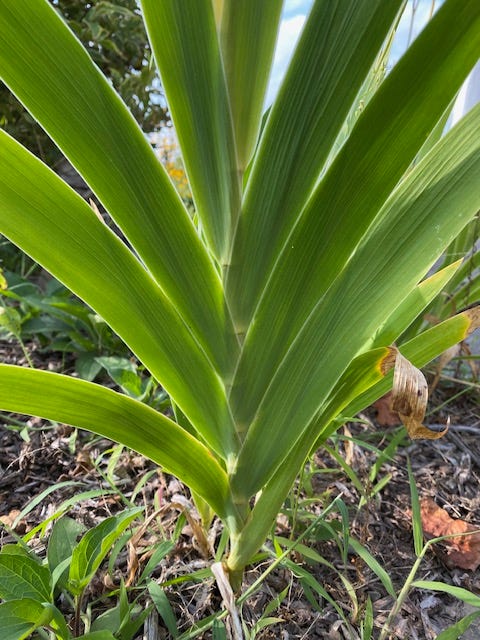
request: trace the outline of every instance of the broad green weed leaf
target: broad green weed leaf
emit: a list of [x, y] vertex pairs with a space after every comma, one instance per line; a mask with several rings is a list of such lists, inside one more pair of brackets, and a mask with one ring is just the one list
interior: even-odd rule
[[5, 600], [15, 600], [21, 598], [33, 599], [39, 602], [51, 602], [52, 598], [51, 576], [48, 567], [42, 565], [38, 559], [18, 545], [7, 545], [0, 552], [0, 597]]
[[79, 377], [88, 381], [93, 381], [102, 368], [101, 364], [97, 362], [97, 357], [95, 352], [82, 352], [77, 358], [75, 364], [75, 370]]
[[92, 578], [115, 541], [120, 537], [129, 525], [144, 509], [137, 508], [124, 511], [118, 516], [111, 516], [85, 534], [73, 551], [68, 580], [68, 588], [76, 595], [80, 595]]
[[[85, 531], [85, 526], [66, 516], [59, 519], [54, 525], [48, 541], [47, 555], [48, 565], [52, 574], [60, 564], [70, 558], [75, 547], [78, 536]], [[68, 570], [68, 564], [60, 576], [56, 576], [56, 582], [61, 587], [65, 586]]]
[[115, 607], [109, 609], [94, 620], [91, 626], [91, 632], [97, 632], [106, 631], [114, 634], [120, 640], [132, 640], [150, 613], [150, 607], [142, 607], [136, 603], [129, 604], [124, 612], [122, 603], [118, 603]]
[[114, 382], [118, 384], [122, 389], [126, 393], [131, 397], [138, 398], [141, 396], [143, 391], [141, 378], [138, 374], [136, 365], [129, 359], [116, 356], [96, 357], [96, 362], [105, 368], [107, 372]]
[[24, 598], [12, 600], [0, 604], [0, 622], [1, 636], [2, 640], [23, 640], [29, 637], [34, 630], [50, 623], [54, 614], [50, 605], [44, 605], [36, 600], [28, 597]]

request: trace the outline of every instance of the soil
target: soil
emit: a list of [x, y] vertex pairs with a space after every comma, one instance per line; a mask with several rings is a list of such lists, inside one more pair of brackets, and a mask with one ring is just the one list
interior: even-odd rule
[[[56, 512], [65, 499], [73, 499], [67, 514], [89, 527], [122, 510], [134, 498], [135, 504], [145, 506], [147, 514], [156, 514], [135, 547], [134, 557], [120, 554], [112, 572], [105, 566], [89, 589], [88, 600], [96, 603], [96, 614], [116, 601], [107, 596], [120, 582], [121, 577], [134, 587], [136, 562], [144, 565], [155, 543], [174, 535], [180, 518], [181, 527], [173, 551], [161, 561], [153, 576], [164, 585], [181, 633], [221, 608], [221, 599], [211, 577], [197, 582], [191, 574], [207, 569], [211, 562], [193, 519], [180, 514], [193, 513], [188, 490], [135, 452], [114, 450], [118, 456], [113, 475], [107, 464], [112, 458], [112, 443], [82, 431], [32, 418], [3, 414], [0, 426], [0, 518], [7, 527], [0, 527], [0, 547], [27, 533]], [[410, 491], [407, 463], [410, 459], [420, 498], [431, 498], [453, 517], [480, 526], [480, 421], [478, 386], [468, 386], [443, 378], [430, 401], [429, 423], [444, 425], [450, 416], [451, 426], [447, 435], [438, 441], [401, 440], [392, 459], [385, 461], [376, 479], [386, 483], [359, 511], [360, 492], [358, 480], [368, 490], [368, 476], [377, 456], [370, 445], [383, 449], [400, 427], [379, 427], [374, 409], [340, 429], [335, 448], [353, 469], [357, 480], [346, 475], [326, 449], [319, 450], [307, 465], [302, 482], [294, 490], [298, 499], [294, 531], [291, 510], [286, 509], [278, 518], [277, 534], [283, 538], [298, 537], [323, 506], [339, 495], [348, 508], [351, 536], [360, 541], [390, 576], [398, 594], [416, 558], [413, 545]], [[350, 622], [349, 630], [332, 603], [313, 591], [304, 590], [299, 574], [280, 566], [269, 574], [258, 591], [242, 605], [241, 615], [249, 629], [259, 620], [269, 603], [282, 594], [281, 603], [268, 614], [283, 620], [258, 630], [257, 639], [358, 638], [368, 597], [373, 604], [374, 626], [373, 638], [377, 638], [394, 603], [375, 572], [351, 550], [343, 556], [334, 540], [322, 540], [322, 529], [301, 541], [325, 560], [323, 564], [294, 551], [289, 559], [314, 577]], [[388, 637], [430, 640], [469, 612], [461, 602], [447, 594], [412, 589]], [[480, 593], [479, 573], [447, 565], [443, 547], [437, 546], [427, 553], [415, 578], [445, 582]], [[15, 342], [1, 342], [0, 361], [25, 365], [23, 353]], [[69, 365], [39, 352], [33, 344], [28, 347], [36, 366], [57, 370]], [[245, 573], [244, 588], [253, 583], [272, 562], [266, 555]], [[33, 536], [29, 543], [40, 555], [44, 553], [49, 527]], [[154, 638], [170, 638], [162, 622], [151, 618]], [[340, 575], [352, 583], [359, 609], [348, 593]], [[105, 489], [104, 496], [74, 497], [95, 489]], [[480, 638], [478, 625], [461, 637]], [[214, 522], [211, 534], [218, 540], [221, 526]], [[198, 638], [211, 638], [211, 632], [206, 632]]]

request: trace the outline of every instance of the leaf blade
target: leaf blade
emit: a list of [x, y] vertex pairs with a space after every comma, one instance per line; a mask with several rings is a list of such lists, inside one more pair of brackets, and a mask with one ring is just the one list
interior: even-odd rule
[[[480, 176], [480, 145], [475, 134], [480, 124], [480, 107], [477, 107], [442, 140], [431, 154], [426, 157], [394, 193], [385, 207], [382, 223], [375, 226], [318, 306], [293, 344], [270, 383], [238, 457], [238, 478], [231, 481], [240, 492], [242, 482], [255, 492], [274, 467], [274, 457], [279, 461], [311, 419], [322, 398], [327, 398], [333, 385], [368, 338], [383, 321], [424, 275], [455, 236], [476, 213], [480, 205], [480, 194], [477, 187]], [[353, 308], [355, 312], [354, 332], [350, 316]], [[435, 222], [435, 234], [431, 233], [433, 218]], [[458, 211], [453, 219], [451, 210]], [[260, 356], [257, 352], [257, 370]], [[251, 482], [255, 475], [258, 483]]]
[[52, 590], [49, 569], [39, 563], [40, 561], [21, 548], [10, 545], [6, 545], [0, 553], [0, 597], [7, 601], [27, 598], [42, 602], [52, 602]]
[[90, 582], [110, 549], [114, 543], [137, 516], [144, 510], [142, 508], [128, 509], [115, 516], [107, 518], [85, 534], [73, 550], [69, 569], [68, 588], [73, 594], [79, 596]]
[[118, 441], [148, 457], [174, 474], [203, 497], [221, 517], [225, 517], [228, 492], [226, 473], [205, 446], [169, 419], [144, 404], [95, 384], [54, 373], [0, 364], [0, 404], [3, 410], [11, 410], [47, 418], [81, 427], [113, 440]]
[[[49, 2], [30, 2], [26, 0], [3, 0], [0, 4], [0, 74], [5, 82], [38, 120], [85, 179], [128, 238], [152, 274], [201, 337], [209, 336], [218, 358], [224, 365], [227, 347], [223, 338], [223, 327], [226, 320], [219, 277], [186, 211], [155, 154], [125, 106]], [[196, 281], [196, 288], [191, 287], [191, 281]], [[41, 30], [33, 25], [42, 24]]]
[[172, 303], [136, 258], [116, 236], [96, 217], [87, 204], [49, 169], [0, 129], [0, 231], [22, 248], [99, 313], [122, 338], [137, 356], [172, 396], [220, 455], [236, 448], [234, 430], [229, 419], [224, 388], [207, 354], [184, 323]]
[[244, 174], [255, 147], [260, 126], [265, 94], [277, 36], [283, 0], [272, 0], [265, 2], [250, 0], [240, 3], [235, 0], [226, 0], [223, 4], [220, 32], [220, 39], [233, 123], [239, 171]]
[[47, 624], [51, 621], [53, 614], [50, 608], [46, 607], [36, 600], [29, 598], [21, 599], [0, 603], [0, 621], [4, 640], [24, 640], [29, 637], [34, 630]]
[[[309, 202], [302, 218], [278, 258], [246, 339], [238, 369], [238, 400], [232, 392], [233, 413], [240, 423], [249, 423], [266, 387], [304, 323], [317, 311], [316, 306], [336, 280], [337, 276], [349, 261], [367, 230], [412, 161], [424, 138], [435, 124], [478, 56], [480, 45], [480, 5], [474, 1], [465, 4], [460, 0], [445, 3], [383, 83], [360, 117], [350, 136]], [[386, 250], [382, 245], [372, 246], [375, 255]], [[452, 30], [452, 22], [459, 17], [458, 31]], [[399, 100], [405, 93], [408, 99]]]
[[154, 0], [142, 0], [142, 6], [149, 37], [168, 100], [169, 107], [183, 154], [183, 158], [197, 211], [202, 221], [211, 248], [221, 264], [226, 260], [231, 234], [232, 220], [239, 208], [240, 188], [227, 93], [211, 0], [198, 0], [192, 4], [169, 0], [159, 3]]
[[279, 249], [284, 243], [315, 183], [355, 97], [401, 4], [400, 0], [386, 3], [376, 0], [361, 4], [344, 1], [337, 3], [327, 3], [317, 0], [314, 4], [279, 94], [273, 106], [252, 168], [236, 235], [227, 283], [228, 298], [237, 326], [245, 331]]

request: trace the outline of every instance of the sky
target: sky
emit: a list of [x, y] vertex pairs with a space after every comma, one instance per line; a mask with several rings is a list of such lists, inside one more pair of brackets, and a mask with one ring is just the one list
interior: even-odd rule
[[[270, 104], [277, 92], [299, 35], [312, 4], [312, 0], [285, 0], [284, 8], [270, 81], [267, 95], [266, 104]], [[400, 23], [392, 49], [392, 64], [398, 59], [406, 48], [412, 23], [412, 8], [413, 10], [413, 30], [411, 36], [416, 37], [428, 19], [433, 6], [437, 9], [441, 4], [442, 0], [408, 0], [407, 7]]]

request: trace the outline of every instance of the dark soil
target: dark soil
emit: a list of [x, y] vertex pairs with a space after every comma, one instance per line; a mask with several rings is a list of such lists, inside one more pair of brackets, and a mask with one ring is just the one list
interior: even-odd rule
[[[65, 500], [94, 489], [106, 489], [104, 495], [74, 501], [67, 514], [90, 527], [125, 508], [134, 494], [134, 504], [145, 506], [147, 515], [157, 513], [135, 547], [135, 558], [120, 555], [112, 573], [105, 568], [91, 587], [87, 599], [98, 602], [94, 614], [116, 602], [106, 597], [124, 577], [131, 586], [135, 585], [135, 561], [144, 566], [154, 544], [173, 535], [178, 518], [192, 507], [187, 489], [134, 452], [122, 451], [115, 466], [113, 486], [106, 479], [112, 443], [64, 425], [54, 425], [38, 419], [4, 414], [0, 428], [0, 518], [7, 527], [0, 528], [0, 545], [13, 542], [16, 535], [23, 536], [56, 512]], [[377, 481], [389, 475], [390, 479], [359, 511], [360, 492], [326, 450], [319, 450], [308, 466], [300, 489], [294, 537], [300, 534], [324, 505], [339, 495], [349, 509], [350, 534], [362, 543], [389, 574], [398, 593], [416, 559], [413, 546], [407, 457], [411, 462], [420, 497], [431, 497], [452, 516], [480, 526], [480, 416], [478, 386], [468, 388], [450, 380], [441, 382], [430, 401], [430, 423], [444, 424], [450, 415], [451, 429], [441, 441], [411, 441], [406, 437], [400, 443], [394, 457], [382, 466]], [[368, 596], [372, 600], [375, 623], [373, 638], [377, 637], [394, 603], [376, 574], [357, 556], [349, 552], [346, 565], [335, 541], [310, 537], [301, 541], [335, 567], [314, 562], [295, 552], [290, 559], [307, 570], [344, 611], [351, 625], [350, 631], [333, 606], [317, 594], [306, 594], [298, 578], [284, 567], [277, 568], [265, 579], [260, 590], [243, 605], [241, 613], [248, 628], [257, 622], [268, 604], [286, 589], [280, 606], [268, 614], [284, 620], [258, 631], [256, 637], [264, 639], [339, 638], [360, 638], [359, 630]], [[161, 562], [154, 575], [159, 582], [169, 584], [165, 589], [182, 632], [221, 608], [221, 600], [212, 579], [180, 579], [208, 567], [211, 561], [195, 536], [195, 522], [184, 521], [174, 551]], [[412, 589], [389, 637], [432, 640], [443, 630], [468, 613], [463, 604], [448, 595]], [[399, 427], [379, 427], [373, 409], [357, 423], [349, 424], [338, 432], [355, 440], [337, 440], [337, 448], [366, 488], [369, 473], [377, 455], [360, 443], [364, 441], [383, 449]], [[446, 566], [440, 549], [427, 553], [416, 578], [441, 581], [480, 593], [479, 573]], [[0, 361], [26, 364], [18, 345], [4, 342], [0, 344]], [[29, 345], [36, 367], [64, 370], [66, 363], [48, 360]], [[256, 580], [272, 561], [265, 558], [246, 572], [244, 588]], [[291, 511], [279, 516], [277, 534], [287, 539], [292, 533]], [[40, 532], [29, 542], [41, 556], [48, 538], [48, 527], [44, 535]], [[337, 572], [342, 572], [353, 585], [358, 605], [357, 612]], [[152, 638], [169, 638], [161, 619]], [[212, 536], [218, 540], [221, 525], [214, 522]], [[463, 638], [480, 638], [478, 629]], [[32, 500], [43, 493], [43, 498], [34, 506]], [[199, 637], [211, 638], [210, 631]]]

